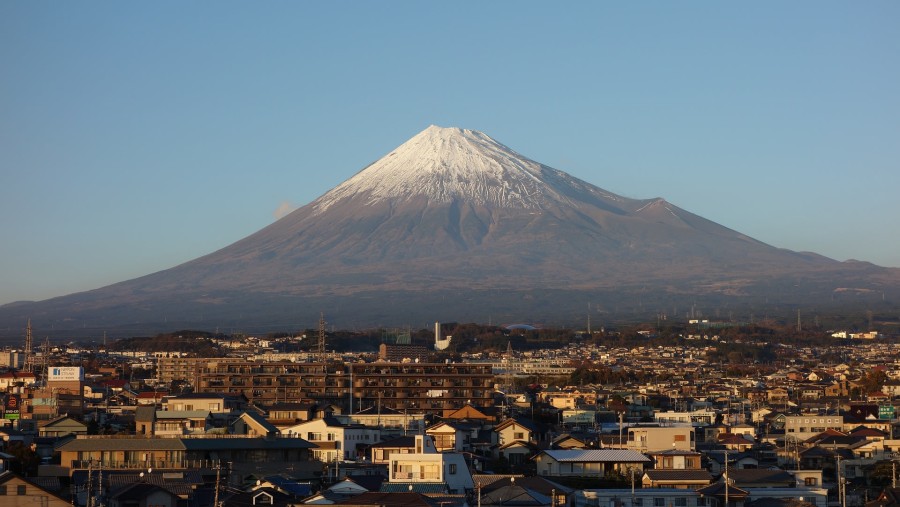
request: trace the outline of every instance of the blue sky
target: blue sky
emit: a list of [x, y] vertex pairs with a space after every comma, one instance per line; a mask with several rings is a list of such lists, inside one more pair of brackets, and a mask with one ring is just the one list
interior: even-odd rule
[[631, 198], [658, 197], [775, 246], [816, 252], [840, 260], [852, 258], [900, 267], [900, 98], [900, 2], [571, 2], [562, 7], [548, 2], [165, 2], [82, 2], [6, 1], [0, 7], [0, 303], [57, 296], [98, 287], [168, 268], [218, 249], [271, 223], [279, 206], [306, 204], [431, 124], [479, 129], [524, 155]]

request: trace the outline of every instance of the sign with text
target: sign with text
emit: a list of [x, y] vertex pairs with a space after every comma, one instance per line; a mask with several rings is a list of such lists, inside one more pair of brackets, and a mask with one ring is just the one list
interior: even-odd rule
[[84, 378], [83, 367], [49, 367], [47, 377], [49, 381], [83, 381]]
[[20, 419], [20, 406], [21, 400], [18, 395], [9, 395], [4, 406], [4, 418], [9, 420]]

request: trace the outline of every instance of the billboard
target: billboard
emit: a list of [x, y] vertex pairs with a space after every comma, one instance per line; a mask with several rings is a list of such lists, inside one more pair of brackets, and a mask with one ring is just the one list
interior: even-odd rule
[[48, 381], [83, 381], [84, 378], [83, 367], [49, 367], [47, 377]]
[[4, 405], [4, 418], [10, 420], [20, 419], [20, 403], [21, 401], [18, 395], [13, 394], [8, 396], [5, 404]]
[[879, 408], [879, 419], [884, 420], [892, 420], [895, 415], [895, 410], [894, 406], [890, 405], [880, 405]]

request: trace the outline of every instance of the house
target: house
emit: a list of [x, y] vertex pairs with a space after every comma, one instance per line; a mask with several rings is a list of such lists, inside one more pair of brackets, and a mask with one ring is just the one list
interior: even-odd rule
[[468, 421], [480, 421], [486, 424], [494, 424], [500, 415], [495, 407], [476, 407], [470, 404], [466, 404], [458, 409], [448, 409], [444, 411], [442, 419], [449, 421], [457, 421], [461, 420]]
[[[507, 505], [511, 504], [532, 505], [550, 505], [563, 506], [568, 505], [568, 500], [575, 490], [571, 488], [539, 476], [505, 475], [473, 475], [476, 487], [476, 491], [480, 493], [482, 506], [489, 501], [494, 505], [502, 504]], [[509, 487], [512, 486], [522, 488], [523, 492]], [[542, 503], [549, 500], [550, 504]], [[512, 498], [519, 498], [518, 502]]]
[[655, 426], [635, 426], [627, 429], [627, 449], [642, 452], [651, 452], [669, 449], [686, 450], [695, 450], [695, 431], [693, 427], [689, 426], [660, 427]]
[[[390, 455], [395, 454], [410, 454], [418, 452], [415, 447], [416, 439], [412, 436], [402, 436], [385, 441], [376, 443], [370, 446], [369, 450], [372, 463], [388, 465]], [[427, 448], [434, 449], [434, 445], [433, 441], [430, 437], [423, 440], [423, 445]]]
[[527, 442], [533, 442], [535, 430], [532, 421], [518, 420], [514, 418], [510, 418], [499, 424], [494, 427], [497, 443], [502, 446], [516, 441]]
[[482, 506], [504, 506], [513, 505], [525, 507], [550, 507], [555, 505], [554, 500], [549, 496], [523, 486], [516, 482], [516, 478], [512, 478], [509, 482], [486, 491], [481, 491], [478, 497], [478, 503]]
[[793, 488], [796, 484], [796, 479], [793, 475], [783, 470], [777, 469], [730, 469], [728, 472], [728, 478], [731, 483], [740, 488], [749, 490], [751, 488]]
[[496, 426], [493, 430], [498, 444], [493, 449], [494, 458], [504, 458], [511, 466], [518, 466], [523, 464], [540, 449], [535, 442], [535, 430], [531, 421], [519, 420], [510, 418]]
[[725, 469], [725, 460], [727, 456], [729, 470], [742, 469], [754, 469], [759, 467], [759, 463], [758, 459], [748, 452], [727, 452], [720, 450], [709, 451], [705, 454], [709, 460], [709, 471], [715, 475], [721, 475]]
[[316, 444], [318, 448], [313, 451], [314, 456], [325, 462], [331, 462], [337, 459], [356, 459], [365, 457], [367, 448], [380, 440], [380, 429], [356, 424], [345, 424], [335, 417], [326, 417], [300, 423], [289, 427], [281, 432], [285, 435], [295, 435]]
[[551, 448], [558, 449], [584, 449], [588, 447], [588, 445], [585, 441], [567, 433], [559, 436], [551, 442]]
[[410, 491], [416, 491], [419, 487], [418, 492], [434, 492], [434, 489], [427, 489], [428, 485], [439, 486], [444, 493], [457, 494], [464, 494], [474, 489], [474, 482], [462, 454], [450, 452], [438, 452], [432, 447], [426, 444], [427, 438], [422, 435], [415, 435], [415, 452], [407, 454], [395, 453], [390, 455], [388, 468], [389, 472], [388, 482], [382, 485], [381, 492], [402, 491], [406, 488]]
[[401, 411], [386, 407], [374, 407], [367, 408], [352, 414], [337, 416], [339, 420], [348, 423], [361, 424], [367, 426], [380, 428], [382, 436], [401, 436], [405, 434], [415, 434], [425, 430], [425, 413], [418, 411]]
[[754, 442], [745, 437], [732, 434], [720, 434], [717, 442], [727, 450], [739, 452], [745, 452], [750, 450], [754, 444]]
[[152, 405], [138, 407], [135, 411], [135, 431], [140, 435], [175, 436], [205, 433], [213, 427], [212, 414], [207, 410], [158, 410]]
[[60, 437], [68, 435], [82, 435], [87, 434], [87, 425], [80, 422], [67, 416], [61, 416], [54, 419], [44, 422], [44, 424], [40, 424], [38, 429], [40, 437]]
[[116, 489], [107, 493], [107, 498], [109, 507], [127, 507], [145, 505], [156, 507], [178, 507], [181, 505], [179, 496], [170, 490], [162, 486], [143, 482], [134, 482]]
[[701, 463], [701, 453], [693, 451], [683, 451], [673, 450], [660, 451], [648, 454], [655, 464], [655, 469], [676, 470], [697, 470], [702, 468]]
[[26, 479], [25, 479], [7, 470], [0, 472], [0, 498], [4, 507], [72, 507], [70, 502]]
[[655, 468], [651, 470], [646, 470], [641, 478], [641, 485], [646, 488], [674, 488], [678, 489], [703, 487], [713, 482], [713, 477], [708, 471], [701, 468], [701, 453], [692, 451], [668, 450], [649, 454], [655, 463]]
[[527, 463], [530, 458], [541, 450], [538, 446], [530, 442], [516, 440], [500, 446], [496, 447], [495, 452], [497, 458], [505, 460], [511, 467], [519, 467]]
[[245, 411], [248, 407], [248, 399], [242, 395], [237, 395], [213, 393], [188, 393], [175, 396], [167, 396], [162, 401], [163, 410], [181, 411], [204, 410], [209, 411], [217, 417], [228, 414], [232, 412], [240, 412]]
[[323, 505], [329, 505], [340, 502], [367, 492], [380, 492], [381, 484], [387, 479], [382, 475], [352, 475], [347, 476], [315, 494], [304, 499], [302, 504]]
[[280, 435], [280, 430], [272, 424], [264, 417], [256, 412], [252, 411], [242, 412], [232, 424], [232, 434], [269, 437], [274, 437]]
[[544, 476], [584, 476], [603, 477], [611, 473], [630, 474], [632, 470], [641, 471], [650, 463], [650, 459], [638, 452], [631, 450], [605, 449], [589, 450], [572, 450], [544, 450], [534, 458], [536, 463], [538, 474]]
[[460, 452], [464, 450], [469, 450], [469, 444], [472, 439], [473, 433], [477, 435], [478, 426], [458, 421], [442, 421], [426, 429], [426, 434], [433, 438], [435, 446], [439, 452], [448, 451]]
[[298, 503], [295, 498], [275, 488], [267, 486], [255, 487], [249, 491], [239, 492], [228, 495], [223, 501], [223, 506], [234, 507], [251, 507], [255, 506], [278, 507], [290, 507]]

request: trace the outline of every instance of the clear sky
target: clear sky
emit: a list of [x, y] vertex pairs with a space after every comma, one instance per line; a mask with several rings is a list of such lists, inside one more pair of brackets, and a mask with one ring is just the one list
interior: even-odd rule
[[524, 155], [622, 195], [637, 198], [663, 197], [676, 205], [775, 246], [900, 267], [900, 1], [625, 2], [423, 1], [265, 2], [64, 2], [7, 0], [0, 9], [0, 303], [65, 295], [152, 273], [217, 250], [273, 222], [278, 209], [306, 204], [431, 124], [479, 129]]

